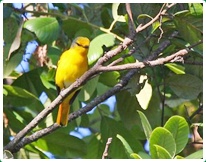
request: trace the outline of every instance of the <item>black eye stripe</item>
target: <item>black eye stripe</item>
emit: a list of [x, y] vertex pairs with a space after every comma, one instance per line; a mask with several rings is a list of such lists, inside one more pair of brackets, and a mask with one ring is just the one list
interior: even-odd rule
[[79, 46], [85, 48], [86, 48], [90, 47], [86, 45], [87, 46], [84, 46], [78, 43], [79, 42], [74, 42]]

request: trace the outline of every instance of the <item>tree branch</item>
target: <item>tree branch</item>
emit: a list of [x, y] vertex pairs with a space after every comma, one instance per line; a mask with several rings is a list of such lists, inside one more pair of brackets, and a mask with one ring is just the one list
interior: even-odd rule
[[10, 149], [6, 149], [6, 148], [5, 146], [4, 150], [10, 150], [10, 152], [14, 153], [18, 152], [21, 148], [30, 143], [31, 143], [44, 136], [51, 133], [59, 128], [61, 128], [61, 126], [56, 123], [54, 123], [54, 124], [48, 127], [34, 133], [28, 137], [25, 137], [19, 142], [11, 149], [10, 147]]
[[188, 53], [190, 51], [187, 49], [183, 49], [171, 55], [164, 58], [159, 58], [155, 60], [143, 62], [131, 63], [115, 66], [111, 66], [107, 67], [108, 66], [103, 66], [99, 67], [99, 69], [98, 70], [102, 72], [111, 71], [130, 70], [128, 69], [141, 69], [147, 66], [155, 66], [164, 64], [170, 62], [175, 62], [174, 59], [177, 58], [182, 57]]

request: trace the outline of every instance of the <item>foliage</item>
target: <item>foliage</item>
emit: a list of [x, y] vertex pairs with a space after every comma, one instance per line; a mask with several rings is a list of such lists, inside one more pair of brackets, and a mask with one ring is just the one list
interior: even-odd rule
[[[184, 157], [177, 155], [179, 153], [183, 150], [188, 142], [188, 139], [189, 127], [187, 122], [183, 117], [175, 115], [169, 118], [167, 122], [165, 123], [164, 127], [157, 127], [153, 130], [151, 130], [151, 127], [145, 115], [140, 111], [138, 111], [139, 114], [141, 118], [142, 127], [143, 127], [145, 135], [149, 135], [148, 139], [150, 144], [150, 155], [148, 155], [144, 152], [139, 152], [139, 154], [133, 152], [130, 147], [126, 140], [119, 135], [116, 136], [122, 141], [122, 142], [128, 155], [128, 158], [141, 159], [155, 158], [156, 159], [183, 159]], [[202, 158], [202, 150], [200, 150], [195, 153], [196, 154], [192, 154], [187, 157], [186, 158], [190, 157], [191, 158]]]
[[[197, 143], [193, 135], [195, 133], [202, 137], [203, 130], [199, 125], [199, 131], [193, 132], [192, 124], [203, 122], [201, 111], [203, 100], [203, 43], [193, 47], [183, 62], [174, 62], [142, 69], [134, 76], [130, 80], [128, 85], [114, 96], [116, 100], [113, 104], [101, 103], [90, 113], [81, 116], [69, 123], [67, 127], [60, 129], [25, 146], [18, 152], [14, 154], [14, 158], [52, 158], [47, 153], [51, 153], [54, 158], [87, 158], [92, 159], [101, 158], [108, 138], [112, 137], [112, 141], [109, 146], [108, 157], [113, 159], [140, 158], [202, 158], [203, 154], [201, 147], [203, 145]], [[13, 5], [4, 3], [3, 10], [4, 44], [3, 67], [4, 83], [3, 87], [4, 115], [4, 147], [10, 141], [10, 137], [14, 136], [32, 120], [38, 113], [49, 105], [57, 96], [54, 80], [55, 67], [61, 53], [69, 47], [73, 39], [78, 36], [86, 36], [91, 40], [88, 56], [90, 68], [106, 52], [117, 47], [130, 32], [128, 17], [124, 4], [67, 4], [51, 3], [56, 8], [50, 8], [48, 4], [39, 3], [23, 4], [21, 9], [15, 9]], [[157, 21], [136, 35], [132, 45], [121, 53], [111, 59], [109, 63], [122, 57], [126, 58], [120, 64], [134, 63], [145, 59], [158, 49], [161, 43], [170, 40], [171, 44], [160, 53], [157, 57], [166, 57], [203, 39], [203, 5], [196, 3], [187, 3], [175, 5]], [[117, 84], [127, 70], [104, 72], [90, 80], [83, 86], [80, 93], [72, 105], [72, 112], [82, 108], [82, 102], [87, 105], [97, 96], [101, 95]], [[131, 9], [135, 28], [140, 24], [146, 24], [158, 14], [163, 4], [141, 4], [131, 4]], [[15, 70], [26, 54], [24, 53], [28, 42], [36, 39], [39, 49], [46, 47], [46, 51], [35, 52], [30, 59], [24, 61], [29, 63], [29, 72], [19, 72]], [[54, 123], [56, 119], [57, 112], [56, 110], [28, 134], [31, 134]], [[81, 138], [76, 137], [71, 134], [75, 129], [76, 133], [80, 128], [88, 128], [90, 134]], [[41, 102], [40, 97], [44, 91], [47, 96], [46, 102]], [[175, 31], [179, 31], [178, 36], [170, 39], [170, 35]], [[144, 148], [146, 141], [149, 141], [149, 154]], [[30, 13], [31, 17], [23, 22], [22, 17], [26, 17], [26, 13]], [[128, 53], [135, 48], [135, 52], [128, 57]]]

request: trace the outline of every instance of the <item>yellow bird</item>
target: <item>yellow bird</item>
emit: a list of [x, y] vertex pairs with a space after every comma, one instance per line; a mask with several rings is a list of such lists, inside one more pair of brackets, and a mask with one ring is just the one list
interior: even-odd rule
[[[57, 67], [55, 79], [55, 82], [57, 86], [58, 93], [61, 92], [59, 91], [68, 87], [85, 73], [88, 69], [88, 60], [87, 55], [90, 42], [89, 38], [83, 37], [77, 37], [73, 42], [69, 50], [65, 51], [61, 56], [58, 62]], [[59, 108], [56, 122], [60, 125], [65, 126], [67, 126], [68, 122], [68, 116], [70, 109], [70, 105], [71, 103], [74, 99], [78, 90], [77, 90], [73, 92], [68, 96], [67, 96], [59, 106]]]

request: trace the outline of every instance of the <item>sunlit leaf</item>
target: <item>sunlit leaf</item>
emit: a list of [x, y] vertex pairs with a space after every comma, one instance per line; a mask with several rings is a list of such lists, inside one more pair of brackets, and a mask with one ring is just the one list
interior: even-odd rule
[[102, 56], [104, 51], [103, 50], [103, 45], [107, 47], [110, 47], [114, 45], [115, 37], [113, 35], [109, 34], [102, 34], [96, 37], [91, 41], [89, 50], [88, 55], [88, 60], [90, 65], [94, 63], [98, 58]]
[[150, 149], [150, 153], [152, 158], [160, 158], [160, 156], [158, 150], [156, 150], [156, 145], [158, 145], [162, 147], [167, 150], [167, 151], [172, 158], [175, 155], [176, 149], [175, 141], [172, 134], [166, 129], [162, 127], [158, 127], [154, 129], [151, 135], [149, 142]]
[[141, 121], [143, 129], [147, 139], [148, 141], [150, 138], [150, 136], [152, 132], [152, 129], [149, 122], [146, 117], [141, 111], [137, 111], [139, 114]]
[[143, 84], [143, 87], [138, 94], [136, 94], [137, 99], [141, 107], [145, 110], [148, 108], [149, 103], [152, 96], [152, 87], [148, 82], [147, 76], [143, 75], [140, 76], [139, 84], [144, 83], [142, 82], [146, 82]]
[[189, 10], [191, 14], [197, 16], [201, 16], [203, 13], [203, 5], [200, 3], [189, 3], [188, 6], [189, 6]]
[[151, 157], [148, 153], [141, 151], [139, 152], [138, 153], [138, 157], [141, 159], [151, 159]]
[[163, 64], [170, 69], [172, 71], [177, 74], [185, 74], [185, 70], [184, 72], [185, 68], [184, 67], [175, 63], [165, 63], [167, 64]]
[[157, 155], [159, 159], [171, 159], [171, 156], [168, 151], [164, 148], [158, 145], [154, 144], [154, 146], [156, 149]]
[[165, 123], [164, 127], [171, 132], [175, 140], [176, 146], [176, 154], [180, 153], [185, 147], [188, 141], [189, 131], [189, 127], [186, 121], [183, 117], [179, 116], [173, 116]]
[[121, 3], [113, 3], [112, 6], [112, 13], [114, 20], [116, 20], [122, 22], [126, 22], [125, 17], [123, 15], [119, 15], [118, 12], [118, 8], [120, 4]]
[[126, 152], [128, 156], [129, 158], [130, 156], [133, 152], [132, 148], [130, 146], [127, 142], [121, 135], [117, 134], [117, 138], [121, 141], [124, 146]]

